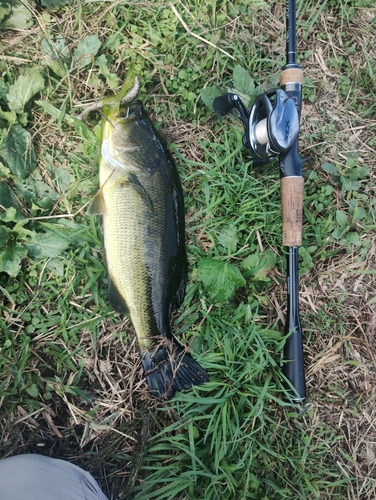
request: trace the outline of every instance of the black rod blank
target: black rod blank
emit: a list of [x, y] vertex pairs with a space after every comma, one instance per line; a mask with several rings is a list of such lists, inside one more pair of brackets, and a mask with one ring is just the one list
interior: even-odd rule
[[304, 371], [303, 345], [302, 332], [299, 315], [298, 280], [298, 247], [289, 247], [287, 257], [287, 294], [288, 298], [287, 307], [287, 315], [284, 334], [290, 334], [286, 341], [284, 352], [285, 363], [283, 367], [283, 372], [292, 387], [288, 386], [289, 393], [293, 402], [302, 402], [306, 396], [306, 387]]
[[297, 63], [296, 46], [296, 0], [287, 0], [286, 3], [286, 57], [287, 65], [294, 65]]

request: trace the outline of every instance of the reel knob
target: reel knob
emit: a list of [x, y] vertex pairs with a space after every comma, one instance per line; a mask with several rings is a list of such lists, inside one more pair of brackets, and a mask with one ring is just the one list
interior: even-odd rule
[[281, 153], [287, 153], [297, 139], [299, 134], [299, 116], [294, 102], [283, 90], [278, 88], [266, 92], [258, 96], [255, 100], [250, 113], [248, 127], [249, 139], [249, 146], [254, 153], [262, 159], [268, 159]]

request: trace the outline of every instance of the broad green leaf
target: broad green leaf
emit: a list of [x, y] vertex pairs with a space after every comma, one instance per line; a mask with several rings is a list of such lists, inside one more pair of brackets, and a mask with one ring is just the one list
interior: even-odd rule
[[1, 0], [0, 3], [0, 21], [1, 21], [7, 17], [11, 12], [12, 8], [10, 0]]
[[64, 260], [57, 258], [53, 258], [48, 261], [46, 268], [47, 269], [52, 272], [55, 276], [60, 277], [64, 276]]
[[242, 93], [249, 96], [254, 92], [255, 88], [254, 82], [250, 75], [248, 71], [245, 70], [242, 66], [236, 65], [233, 72], [233, 77], [235, 88]]
[[208, 86], [201, 90], [200, 94], [202, 100], [207, 107], [212, 111], [213, 109], [213, 103], [214, 99], [220, 95], [220, 94], [217, 88], [212, 86]]
[[242, 263], [242, 268], [245, 270], [249, 271], [253, 269], [254, 268], [256, 268], [260, 260], [260, 255], [257, 251], [257, 253], [249, 255]]
[[236, 226], [232, 224], [228, 226], [219, 234], [218, 238], [218, 242], [230, 253], [234, 253], [236, 250], [239, 239], [237, 234], [237, 230]]
[[[0, 161], [0, 178], [10, 178], [11, 170], [7, 167]], [[1, 137], [0, 135], [0, 139], [1, 141]]]
[[39, 390], [38, 386], [34, 383], [30, 386], [26, 388], [26, 392], [33, 398], [37, 398], [39, 394]]
[[62, 58], [66, 63], [70, 58], [70, 50], [66, 39], [61, 35], [57, 35], [57, 36], [53, 43], [53, 47], [56, 53], [58, 54], [59, 58]]
[[17, 212], [15, 208], [13, 207], [9, 207], [0, 215], [0, 219], [5, 222], [12, 222], [16, 221], [17, 216]]
[[0, 183], [0, 205], [5, 208], [15, 207], [19, 206], [14, 195], [11, 189], [8, 185], [4, 183]]
[[351, 244], [355, 246], [359, 247], [361, 246], [361, 242], [359, 238], [359, 236], [357, 232], [348, 232], [346, 235], [346, 240]]
[[205, 286], [210, 298], [213, 303], [218, 302], [225, 302], [232, 298], [239, 287], [244, 286], [246, 282], [238, 268], [231, 264], [215, 259], [204, 258], [199, 261], [198, 268], [198, 278]]
[[22, 179], [26, 178], [36, 167], [36, 157], [32, 143], [30, 134], [21, 125], [17, 124], [11, 127], [9, 131], [4, 134], [4, 139], [0, 153], [6, 164], [11, 170], [13, 174]]
[[[7, 94], [9, 89], [9, 86], [1, 76], [0, 79], [0, 99], [5, 100]], [[0, 5], [0, 22], [1, 20], [1, 3]]]
[[352, 214], [353, 220], [360, 220], [364, 219], [367, 215], [367, 213], [365, 209], [361, 207], [356, 206], [354, 209]]
[[4, 342], [3, 347], [5, 349], [6, 349], [12, 346], [12, 341], [9, 339], [8, 339]]
[[361, 166], [357, 167], [357, 170], [358, 178], [361, 179], [365, 178], [369, 174], [371, 170], [369, 166], [363, 165], [365, 166]]
[[3, 111], [1, 107], [0, 108], [0, 117], [4, 118], [10, 125], [17, 123], [17, 114], [13, 111]]
[[73, 58], [75, 66], [76, 64], [80, 69], [90, 64], [101, 47], [101, 43], [97, 35], [89, 35], [79, 42], [79, 43], [74, 51]]
[[26, 104], [33, 96], [44, 88], [44, 79], [43, 77], [36, 68], [31, 68], [17, 78], [16, 82], [10, 86], [7, 96], [8, 105], [11, 110], [18, 113], [22, 113]]
[[354, 179], [341, 175], [340, 178], [341, 178], [342, 188], [343, 192], [350, 191], [358, 191], [360, 186], [359, 182], [358, 182]]
[[10, 233], [10, 229], [8, 227], [1, 225], [0, 226], [0, 247], [4, 246], [7, 242], [9, 238]]
[[275, 266], [276, 262], [276, 258], [275, 253], [268, 249], [261, 253], [257, 253], [249, 256], [244, 260], [242, 264], [242, 268], [252, 274], [252, 281], [269, 281], [268, 272]]
[[64, 37], [59, 35], [55, 40], [44, 38], [41, 43], [41, 48], [43, 52], [48, 58], [41, 60], [42, 64], [46, 65], [53, 71], [58, 75], [62, 77], [66, 75], [68, 71], [68, 67], [70, 60], [70, 55], [69, 48]]
[[44, 59], [43, 61], [42, 59], [42, 64], [47, 66], [57, 75], [63, 78], [63, 77], [67, 75], [68, 71], [66, 67], [63, 64], [56, 60], [52, 59]]
[[99, 70], [101, 74], [107, 78], [109, 78], [111, 74], [109, 67], [109, 63], [107, 58], [105, 54], [101, 54], [101, 55], [97, 57], [95, 61], [95, 65], [99, 67]]
[[22, 194], [22, 196], [29, 205], [34, 206], [34, 209], [41, 208], [48, 211], [52, 208], [53, 200], [57, 200], [59, 198], [59, 194], [50, 186], [41, 180], [38, 180], [38, 172], [34, 172], [25, 182], [16, 178], [15, 183], [18, 192]]
[[36, 259], [39, 259], [51, 257], [56, 257], [60, 255], [63, 251], [67, 249], [70, 243], [65, 237], [51, 232], [46, 233], [40, 233], [35, 235], [34, 242], [30, 243], [25, 243], [29, 256]]
[[72, 243], [78, 245], [82, 245], [82, 239], [79, 235], [83, 232], [87, 230], [79, 224], [72, 221], [62, 219], [57, 223], [53, 223], [41, 222], [41, 225], [48, 233], [56, 235], [58, 239], [64, 239], [68, 244]]
[[[11, 4], [11, 11], [7, 17], [2, 22], [2, 28], [14, 29], [21, 30], [26, 30], [31, 26], [32, 22], [32, 15], [31, 11], [27, 8], [28, 0], [19, 1], [15, 2], [9, 2], [2, 0], [0, 4], [0, 9], [4, 4]], [[0, 12], [0, 20], [1, 18], [1, 10]]]
[[70, 174], [68, 169], [64, 167], [55, 167], [50, 170], [50, 173], [55, 185], [56, 185], [59, 191], [62, 192], [66, 191], [69, 188], [71, 180]]
[[328, 173], [331, 174], [335, 173], [337, 171], [336, 166], [330, 163], [326, 163], [322, 165], [322, 169]]
[[338, 240], [342, 238], [346, 232], [346, 227], [338, 227], [340, 228], [336, 228], [331, 234], [331, 235], [334, 239]]
[[27, 249], [22, 245], [14, 241], [10, 244], [0, 251], [0, 271], [6, 272], [8, 274], [13, 277], [17, 275], [21, 268], [21, 262], [23, 258], [27, 256]]
[[33, 241], [35, 236], [35, 233], [24, 227], [28, 222], [27, 218], [22, 220], [18, 220], [18, 221], [15, 225], [12, 230], [13, 233], [17, 235], [17, 239], [20, 240], [26, 240]]
[[63, 7], [69, 3], [69, 0], [41, 0], [41, 5], [49, 9], [58, 8], [59, 8]]
[[349, 221], [347, 216], [344, 212], [340, 210], [336, 210], [336, 220], [338, 224], [342, 227], [344, 227], [348, 225]]

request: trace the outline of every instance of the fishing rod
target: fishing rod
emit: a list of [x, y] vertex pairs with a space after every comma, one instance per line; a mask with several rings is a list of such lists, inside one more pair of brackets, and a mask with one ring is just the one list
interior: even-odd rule
[[303, 337], [299, 314], [298, 250], [302, 243], [303, 193], [303, 180], [302, 167], [304, 160], [299, 156], [298, 147], [302, 94], [303, 72], [297, 61], [296, 32], [296, 0], [286, 0], [286, 63], [281, 72], [279, 88], [269, 90], [261, 94], [255, 100], [252, 107], [249, 111], [236, 93], [229, 93], [216, 98], [213, 103], [214, 112], [223, 116], [232, 109], [236, 109], [244, 127], [243, 145], [251, 150], [255, 165], [270, 162], [277, 158], [279, 162], [282, 217], [282, 244], [286, 248], [287, 270], [287, 312], [284, 333], [289, 335], [285, 342], [283, 372], [287, 381], [286, 386], [290, 399], [294, 402], [303, 402], [306, 396], [303, 350]]

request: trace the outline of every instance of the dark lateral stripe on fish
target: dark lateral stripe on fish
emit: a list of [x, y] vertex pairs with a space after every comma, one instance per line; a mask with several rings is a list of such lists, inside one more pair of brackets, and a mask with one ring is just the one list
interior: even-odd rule
[[209, 380], [209, 378], [205, 371], [194, 359], [189, 353], [179, 346], [177, 346], [172, 357], [165, 347], [160, 347], [156, 353], [152, 356], [150, 352], [145, 353], [142, 360], [142, 364], [145, 372], [148, 385], [153, 395], [158, 398], [172, 398], [177, 391], [188, 389], [195, 385], [200, 385]]

